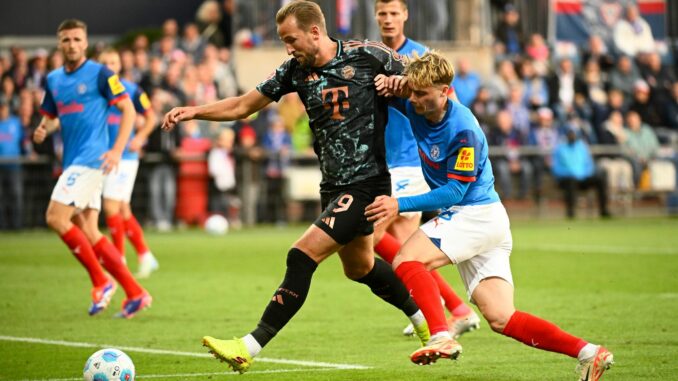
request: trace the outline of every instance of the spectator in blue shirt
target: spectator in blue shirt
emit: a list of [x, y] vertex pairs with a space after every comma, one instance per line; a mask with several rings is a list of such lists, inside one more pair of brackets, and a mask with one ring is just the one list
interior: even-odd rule
[[476, 96], [481, 85], [481, 80], [478, 74], [471, 71], [471, 65], [468, 59], [462, 58], [457, 61], [456, 73], [452, 83], [459, 102], [465, 106], [470, 108]]
[[567, 218], [574, 218], [575, 214], [575, 206], [577, 190], [584, 190], [594, 186], [598, 196], [599, 212], [601, 217], [608, 217], [610, 216], [607, 206], [607, 194], [605, 173], [602, 171], [597, 171], [591, 154], [586, 143], [579, 138], [577, 132], [574, 128], [567, 128], [566, 133], [566, 140], [560, 142], [556, 145], [552, 157], [552, 172], [559, 186], [563, 191], [567, 214]]
[[[10, 114], [9, 100], [4, 97], [0, 97], [0, 230], [11, 229], [20, 229], [22, 225], [23, 201], [23, 177], [21, 165], [18, 162], [22, 155], [24, 138], [23, 128], [18, 117]], [[16, 160], [16, 162], [8, 162], [12, 160]]]

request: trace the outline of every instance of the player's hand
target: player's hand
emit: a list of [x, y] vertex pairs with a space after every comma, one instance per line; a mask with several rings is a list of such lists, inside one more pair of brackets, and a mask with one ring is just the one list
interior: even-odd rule
[[387, 83], [388, 77], [383, 74], [379, 74], [375, 77], [374, 81], [375, 83], [375, 87], [379, 96], [383, 96], [387, 97], [391, 95], [389, 94], [388, 93], [387, 86], [386, 81]]
[[40, 124], [35, 130], [33, 134], [33, 141], [37, 144], [41, 144], [46, 138], [48, 134], [47, 133], [47, 129], [45, 125], [44, 124]]
[[387, 97], [394, 96], [402, 97], [406, 94], [407, 84], [407, 78], [403, 76], [397, 75], [391, 76], [387, 76], [380, 74], [375, 77], [375, 86], [377, 90], [378, 95]]
[[109, 150], [103, 154], [99, 159], [103, 161], [100, 167], [103, 170], [104, 174], [109, 174], [116, 169], [121, 159], [122, 153], [115, 150]]
[[129, 145], [129, 150], [133, 152], [140, 152], [142, 148], [145, 143], [145, 139], [137, 134], [130, 142]]
[[365, 215], [368, 221], [374, 222], [375, 227], [391, 220], [397, 216], [399, 211], [398, 202], [396, 198], [383, 195], [376, 197], [374, 202], [367, 206], [365, 210]]
[[193, 119], [195, 116], [195, 109], [192, 107], [175, 107], [166, 114], [163, 121], [161, 128], [164, 130], [169, 131], [173, 129], [179, 122]]

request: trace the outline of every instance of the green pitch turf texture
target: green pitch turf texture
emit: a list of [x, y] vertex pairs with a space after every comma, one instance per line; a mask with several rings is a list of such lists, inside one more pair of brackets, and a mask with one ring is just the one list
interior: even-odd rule
[[[127, 349], [136, 366], [138, 379], [197, 380], [220, 380], [232, 377], [255, 380], [576, 380], [574, 359], [529, 348], [508, 338], [492, 333], [484, 320], [480, 330], [461, 337], [464, 353], [459, 361], [442, 360], [426, 368], [410, 364], [408, 354], [418, 347], [417, 341], [400, 335], [407, 322], [400, 312], [373, 296], [365, 286], [344, 279], [339, 260], [335, 255], [318, 268], [305, 307], [260, 355], [270, 361], [258, 361], [243, 377], [230, 373], [224, 364], [206, 356], [199, 339], [206, 334], [225, 339], [251, 331], [283, 275], [287, 249], [306, 227], [276, 228], [261, 227], [232, 232], [218, 238], [197, 230], [167, 234], [147, 233], [149, 243], [161, 264], [160, 271], [141, 283], [154, 295], [153, 307], [129, 321], [112, 318], [119, 309], [123, 294], [120, 289], [108, 310], [95, 317], [87, 317], [90, 284], [85, 273], [55, 234], [45, 231], [0, 235], [0, 380], [79, 379], [86, 358], [103, 344]], [[649, 219], [598, 221], [525, 221], [513, 222], [514, 248], [512, 260], [517, 308], [551, 320], [572, 333], [605, 345], [614, 352], [616, 363], [604, 380], [678, 380], [678, 219]], [[461, 295], [465, 295], [456, 270], [450, 266], [442, 271]], [[137, 262], [129, 246], [127, 258], [134, 271]], [[342, 364], [366, 369], [344, 369], [321, 363]], [[180, 354], [149, 353], [148, 349], [176, 351]], [[75, 346], [71, 343], [88, 343], [94, 346]], [[271, 359], [292, 360], [281, 364]]]

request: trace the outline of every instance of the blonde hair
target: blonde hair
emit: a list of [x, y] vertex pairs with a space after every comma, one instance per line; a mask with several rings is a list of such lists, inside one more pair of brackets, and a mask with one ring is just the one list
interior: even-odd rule
[[455, 74], [452, 64], [437, 51], [433, 50], [427, 52], [421, 57], [415, 52], [408, 64], [405, 71], [409, 83], [416, 88], [424, 88], [436, 85], [449, 85], [454, 78]]
[[119, 59], [121, 59], [120, 54], [117, 50], [111, 47], [106, 47], [99, 53], [97, 57], [96, 56], [97, 61], [101, 62], [101, 61], [104, 56], [111, 55], [117, 55]]
[[317, 25], [320, 29], [322, 33], [327, 34], [325, 18], [319, 5], [313, 2], [305, 0], [295, 0], [282, 7], [276, 14], [276, 22], [278, 25], [283, 23], [289, 16], [294, 16], [297, 22], [297, 26], [303, 31], [308, 32], [312, 25]]

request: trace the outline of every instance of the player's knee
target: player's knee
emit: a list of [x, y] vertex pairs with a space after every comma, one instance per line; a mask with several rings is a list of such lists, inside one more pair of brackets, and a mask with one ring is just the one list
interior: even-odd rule
[[373, 266], [366, 264], [355, 265], [357, 264], [351, 264], [350, 266], [344, 265], [344, 273], [346, 277], [354, 281], [361, 279], [367, 275], [371, 271]]
[[55, 213], [52, 209], [48, 209], [45, 215], [46, 223], [49, 228], [63, 235], [66, 225], [68, 225], [68, 221], [57, 213]]
[[317, 267], [317, 263], [300, 249], [294, 247], [289, 250], [286, 262], [288, 270], [310, 272], [314, 272]]
[[511, 317], [511, 314], [499, 312], [495, 312], [490, 314], [485, 314], [485, 317], [492, 330], [498, 333], [502, 333], [507, 324]]

